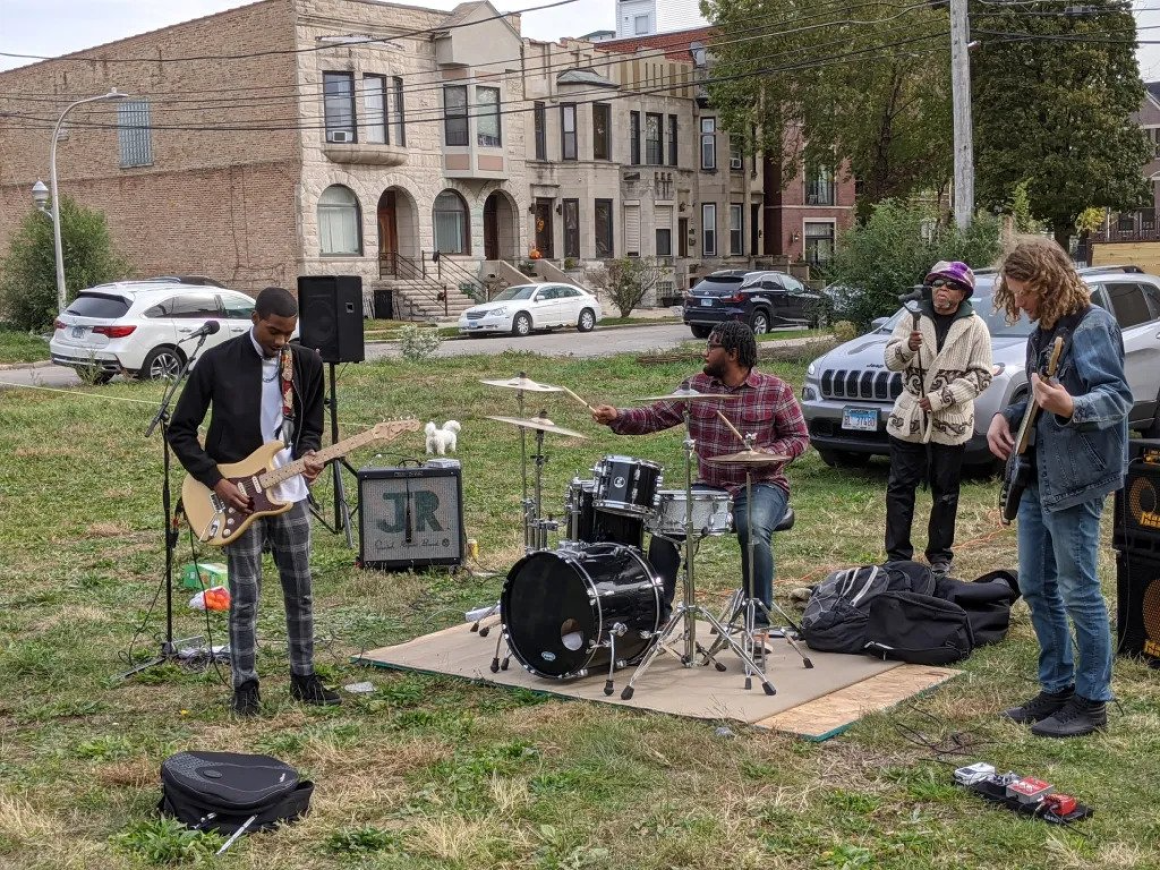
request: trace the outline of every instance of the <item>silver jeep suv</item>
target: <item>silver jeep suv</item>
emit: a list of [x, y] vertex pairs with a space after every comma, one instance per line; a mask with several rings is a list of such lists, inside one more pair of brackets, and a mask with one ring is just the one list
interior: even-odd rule
[[[809, 364], [802, 392], [802, 407], [813, 445], [828, 465], [862, 465], [873, 455], [889, 455], [886, 422], [893, 403], [902, 390], [902, 374], [889, 371], [884, 364], [884, 347], [900, 317], [911, 315], [902, 308], [869, 333], [840, 346]], [[1087, 269], [1082, 276], [1092, 291], [1092, 303], [1113, 312], [1122, 329], [1126, 355], [1126, 371], [1135, 401], [1130, 417], [1130, 427], [1145, 433], [1146, 437], [1160, 437], [1160, 278], [1150, 275]], [[991, 334], [995, 377], [989, 388], [975, 400], [975, 431], [966, 449], [965, 464], [989, 467], [994, 460], [986, 445], [986, 431], [994, 414], [1026, 394], [1028, 388], [1024, 367], [1027, 337], [1034, 327], [1024, 318], [1009, 326], [1001, 313], [994, 313], [992, 298], [995, 275], [979, 275], [972, 301], [976, 312], [984, 319]]]

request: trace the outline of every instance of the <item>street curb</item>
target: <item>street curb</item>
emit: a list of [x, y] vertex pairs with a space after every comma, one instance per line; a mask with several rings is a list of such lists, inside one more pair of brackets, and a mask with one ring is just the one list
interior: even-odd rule
[[20, 363], [0, 364], [0, 371], [40, 368], [47, 367], [53, 365], [52, 360], [43, 360], [30, 363]]

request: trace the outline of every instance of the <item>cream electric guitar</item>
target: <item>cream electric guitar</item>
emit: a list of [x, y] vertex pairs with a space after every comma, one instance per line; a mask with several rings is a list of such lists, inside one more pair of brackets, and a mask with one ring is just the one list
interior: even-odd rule
[[[249, 513], [242, 513], [229, 506], [211, 489], [187, 474], [182, 487], [182, 502], [190, 527], [202, 542], [221, 547], [239, 537], [256, 518], [286, 513], [294, 504], [280, 502], [272, 497], [271, 488], [305, 471], [305, 460], [299, 459], [280, 468], [273, 468], [274, 457], [286, 446], [280, 441], [271, 441], [261, 446], [242, 461], [218, 466], [220, 472], [237, 486], [243, 495], [251, 499], [253, 507]], [[406, 432], [419, 431], [419, 420], [406, 419], [378, 424], [371, 430], [344, 440], [316, 452], [313, 457], [316, 461], [324, 463], [343, 456], [360, 447], [378, 441], [391, 441]]]

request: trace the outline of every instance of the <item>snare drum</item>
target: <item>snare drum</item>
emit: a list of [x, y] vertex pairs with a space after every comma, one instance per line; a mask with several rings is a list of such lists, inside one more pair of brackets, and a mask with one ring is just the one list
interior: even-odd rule
[[653, 514], [655, 496], [663, 480], [662, 466], [653, 462], [620, 455], [608, 455], [599, 461], [593, 469], [595, 486], [593, 501], [595, 507], [611, 513], [647, 517]]
[[569, 485], [565, 500], [567, 518], [566, 539], [560, 542], [560, 547], [598, 543], [615, 543], [642, 548], [644, 524], [643, 518], [608, 513], [595, 508], [593, 501], [596, 481], [574, 478]]
[[[692, 527], [696, 536], [718, 536], [733, 533], [732, 498], [728, 491], [703, 487], [692, 490]], [[657, 495], [656, 513], [647, 520], [650, 533], [663, 536], [684, 536], [686, 528], [687, 494], [684, 490], [660, 490]]]

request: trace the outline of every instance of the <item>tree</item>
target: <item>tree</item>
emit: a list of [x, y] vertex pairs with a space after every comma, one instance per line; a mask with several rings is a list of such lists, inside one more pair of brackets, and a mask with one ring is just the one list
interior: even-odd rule
[[1080, 10], [1047, 15], [1046, 4], [972, 3], [972, 33], [983, 45], [971, 58], [978, 202], [988, 208], [1009, 208], [1012, 191], [1024, 182], [1032, 216], [1046, 223], [1059, 243], [1066, 249], [1080, 213], [1092, 206], [1125, 211], [1151, 202], [1141, 169], [1153, 155], [1148, 139], [1129, 116], [1140, 108], [1144, 93], [1135, 56], [1136, 32], [1130, 4], [1116, 0], [1089, 0]]
[[719, 30], [710, 46], [713, 62], [708, 92], [723, 126], [747, 153], [780, 154], [782, 186], [788, 185], [804, 165], [836, 170], [843, 166], [864, 184], [857, 206], [863, 219], [875, 202], [943, 185], [952, 170], [950, 76], [947, 58], [947, 11], [845, 0], [820, 4], [813, 0], [704, 0], [701, 8]]
[[998, 258], [1000, 250], [998, 224], [992, 216], [979, 216], [965, 232], [954, 226], [939, 226], [930, 207], [909, 205], [895, 200], [887, 200], [875, 206], [868, 221], [846, 232], [831, 264], [830, 274], [834, 283], [851, 290], [843, 303], [842, 316], [864, 326], [876, 317], [889, 314], [898, 308], [898, 297], [923, 280], [933, 264], [940, 260], [961, 260], [977, 268], [989, 266]]
[[[8, 253], [0, 263], [0, 303], [12, 323], [24, 330], [42, 330], [52, 324], [58, 312], [53, 231], [52, 221], [41, 213], [33, 211], [26, 215], [10, 240]], [[70, 299], [74, 298], [77, 290], [125, 277], [132, 271], [127, 261], [115, 252], [104, 214], [78, 205], [70, 197], [61, 197], [60, 204], [62, 243], [65, 266], [65, 277]]]
[[621, 317], [627, 318], [640, 303], [649, 290], [654, 287], [665, 272], [665, 267], [654, 258], [625, 258], [606, 261], [602, 268], [588, 271], [586, 277], [589, 284], [605, 294], [617, 308]]

